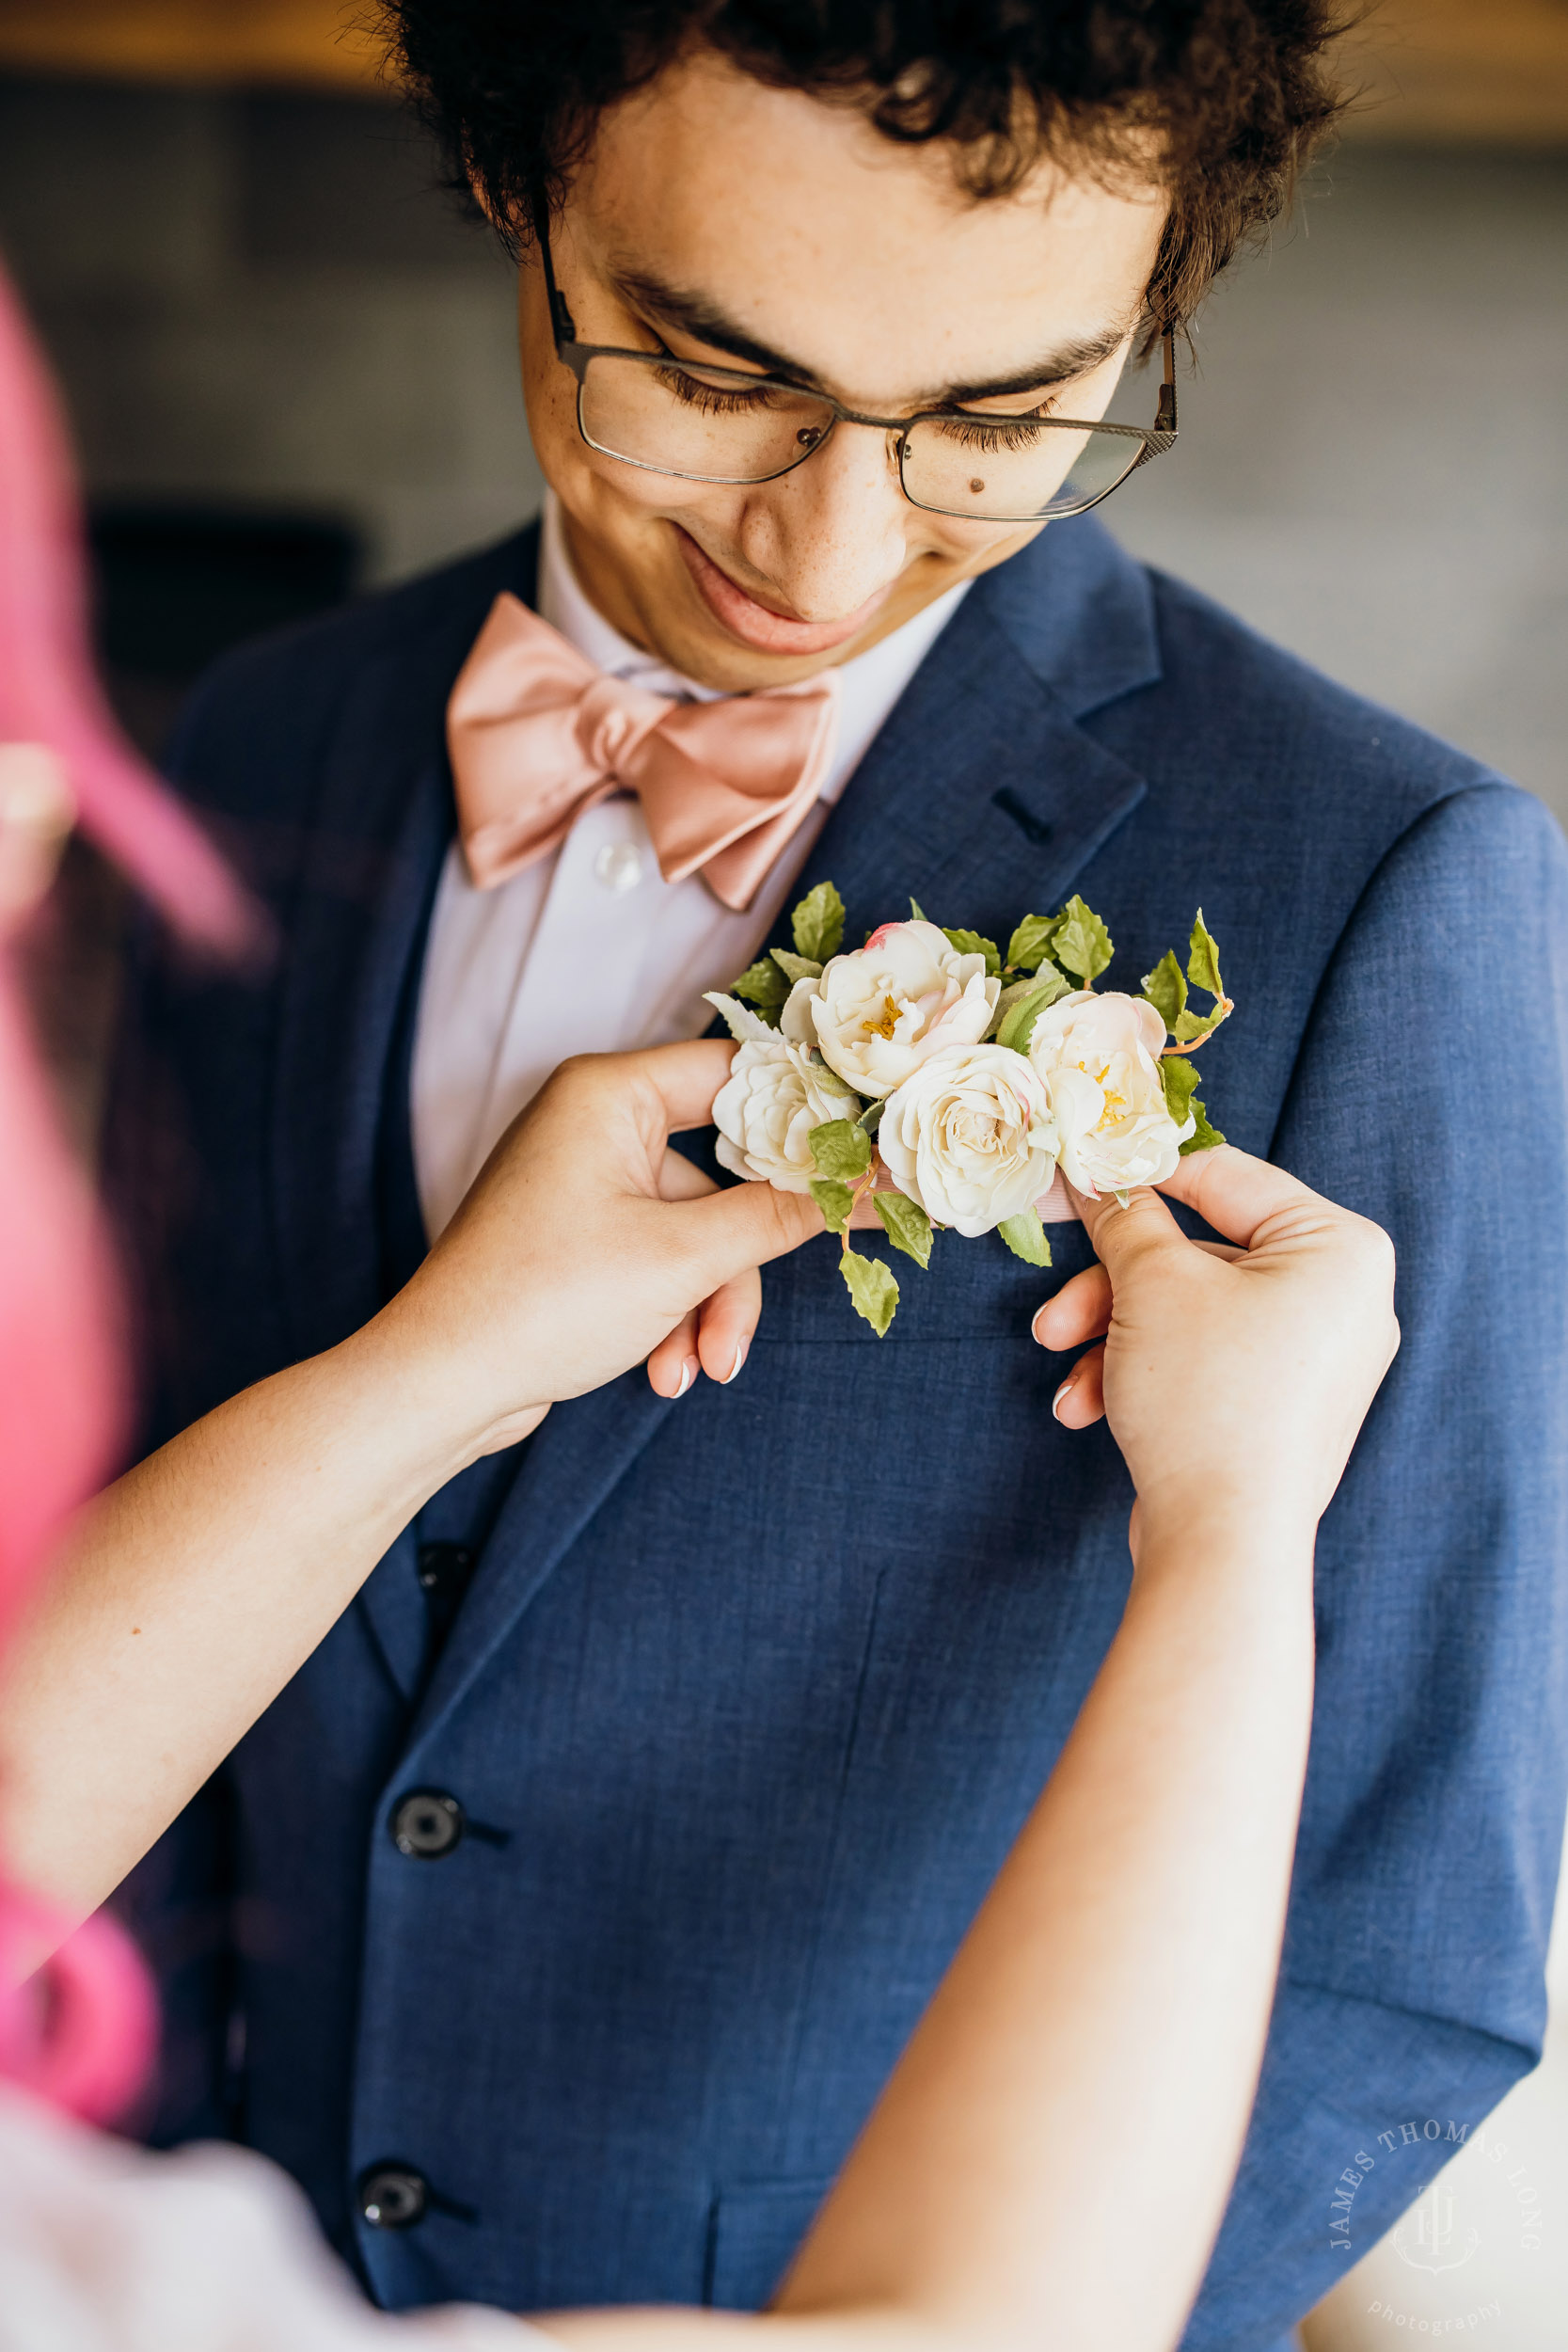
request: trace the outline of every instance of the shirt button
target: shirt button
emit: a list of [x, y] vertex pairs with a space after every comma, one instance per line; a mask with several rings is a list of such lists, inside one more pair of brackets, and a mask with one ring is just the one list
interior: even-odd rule
[[595, 855], [594, 871], [600, 884], [616, 895], [626, 894], [639, 886], [644, 871], [644, 852], [635, 842], [625, 841], [604, 845]]
[[427, 2208], [428, 2185], [423, 2177], [411, 2168], [392, 2161], [373, 2166], [361, 2174], [357, 2186], [360, 2212], [365, 2221], [373, 2228], [398, 2230], [413, 2226], [422, 2218]]
[[398, 1851], [407, 1857], [426, 1859], [442, 1858], [455, 1849], [465, 1834], [466, 1819], [463, 1806], [452, 1795], [439, 1790], [428, 1789], [413, 1791], [399, 1802], [391, 1816], [390, 1832]]

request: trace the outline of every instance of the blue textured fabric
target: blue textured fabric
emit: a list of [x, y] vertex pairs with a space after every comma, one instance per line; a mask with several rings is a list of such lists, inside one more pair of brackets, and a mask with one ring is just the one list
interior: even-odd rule
[[[293, 2170], [385, 2305], [463, 2296], [522, 2309], [632, 2300], [766, 2298], [1050, 1769], [1115, 1628], [1126, 1589], [1127, 1477], [1107, 1434], [1059, 1431], [1048, 1409], [1060, 1369], [1027, 1335], [1043, 1291], [1086, 1261], [1081, 1232], [1057, 1227], [1045, 1279], [994, 1244], [942, 1241], [882, 1344], [851, 1317], [826, 1239], [767, 1273], [765, 1317], [743, 1380], [665, 1406], [638, 1373], [553, 1415], [526, 1448], [470, 1471], [434, 1502], [137, 1881], [135, 1913], [165, 1963], [172, 2012], [164, 2136], [226, 2122]], [[1271, 2347], [1347, 2262], [1330, 2200], [1354, 2153], [1409, 2119], [1473, 2123], [1535, 2059], [1564, 1799], [1565, 854], [1557, 828], [1532, 799], [1294, 663], [1182, 587], [1142, 571], [1091, 520], [1058, 526], [974, 588], [870, 752], [815, 858], [865, 926], [907, 903], [993, 933], [1077, 887], [1111, 922], [1127, 986], [1206, 908], [1241, 1009], [1212, 1053], [1206, 1096], [1228, 1135], [1386, 1224], [1398, 1243], [1403, 1345], [1320, 1543], [1321, 1682], [1282, 1990], [1246, 2161], [1188, 2341], [1204, 2352]], [[274, 907], [282, 948], [270, 971], [244, 981], [189, 973], [146, 942], [131, 984], [111, 1120], [110, 1173], [144, 1296], [151, 1438], [286, 1361], [334, 1342], [377, 1307], [410, 1254], [405, 1041], [432, 894], [453, 817], [441, 741], [444, 695], [496, 590], [532, 594], [528, 534], [467, 564], [230, 660], [198, 695], [177, 747], [176, 774]], [[417, 1786], [452, 1790], [483, 1831], [438, 1863], [404, 1858], [387, 1833], [391, 1804]], [[352, 2195], [361, 2167], [395, 2155], [430, 2179], [432, 2210], [403, 2233], [364, 2229]], [[438, 1538], [478, 1550], [476, 1577], [444, 1647], [431, 1645], [414, 1548]], [[1369, 2245], [1438, 2165], [1437, 2149], [1370, 2174], [1355, 2200], [1357, 2246]], [[1201, 1361], [1170, 1409], [1202, 1414]], [[1116, 2197], [1117, 2150], [1085, 2148]]]

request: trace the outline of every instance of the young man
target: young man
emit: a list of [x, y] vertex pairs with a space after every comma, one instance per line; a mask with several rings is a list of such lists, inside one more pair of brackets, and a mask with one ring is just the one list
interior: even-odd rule
[[[227, 664], [195, 703], [175, 768], [274, 909], [283, 950], [260, 980], [212, 982], [145, 955], [132, 983], [110, 1155], [135, 1256], [152, 1272], [156, 1437], [366, 1319], [417, 1262], [513, 1114], [564, 1055], [697, 1032], [703, 994], [786, 932], [799, 887], [831, 875], [863, 928], [907, 905], [993, 933], [1078, 890], [1110, 920], [1128, 987], [1203, 903], [1240, 1005], [1209, 1086], [1218, 1122], [1395, 1235], [1404, 1345], [1319, 1544], [1322, 1691], [1282, 1986], [1248, 2154], [1189, 2341], [1266, 2352], [1535, 2058], [1564, 1788], [1564, 852], [1531, 800], [1292, 663], [1076, 518], [1175, 424], [1149, 390], [1141, 437], [1094, 433], [1128, 354], [1180, 324], [1329, 118], [1323, 9], [1236, 0], [953, 8], [605, 0], [407, 0], [395, 11], [416, 87], [481, 200], [517, 247], [529, 425], [552, 494], [541, 532]], [[766, 2299], [1063, 1741], [1121, 1609], [1128, 1492], [1110, 1442], [1052, 1420], [1053, 1371], [1026, 1336], [1039, 1279], [998, 1244], [943, 1245], [883, 1344], [852, 1320], [828, 1240], [771, 1270], [750, 1365], [665, 1401], [638, 1375], [555, 1413], [532, 1439], [444, 1488], [143, 1876], [175, 2003], [166, 2135], [230, 2127], [291, 2167], [385, 2304], [468, 2296], [508, 2305]], [[1053, 1229], [1058, 1274], [1087, 1262], [1076, 1226]], [[1117, 2198], [1117, 2149], [1083, 2151]], [[1172, 1414], [1203, 1413], [1202, 1362]]]

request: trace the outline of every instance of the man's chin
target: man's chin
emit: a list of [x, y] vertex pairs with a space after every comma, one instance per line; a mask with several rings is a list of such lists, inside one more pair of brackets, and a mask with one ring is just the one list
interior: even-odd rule
[[848, 615], [823, 621], [804, 620], [761, 600], [732, 578], [680, 524], [669, 526], [679, 554], [706, 615], [723, 640], [740, 653], [779, 660], [818, 662], [844, 656], [844, 649], [873, 630], [896, 584], [891, 581]]

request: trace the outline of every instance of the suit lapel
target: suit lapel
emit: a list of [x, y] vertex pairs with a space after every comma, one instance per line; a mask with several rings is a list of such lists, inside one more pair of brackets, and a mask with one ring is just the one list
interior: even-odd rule
[[601, 1390], [555, 1407], [523, 1450], [515, 1477], [494, 1525], [475, 1578], [440, 1657], [413, 1727], [411, 1746], [434, 1732], [464, 1693], [661, 1424], [673, 1403], [655, 1395], [641, 1366]]
[[[1058, 689], [1021, 656], [980, 585], [965, 602], [876, 739], [815, 850], [810, 879], [832, 876], [849, 908], [848, 943], [875, 924], [905, 915], [911, 897], [934, 921], [988, 930], [1029, 911], [1048, 912], [1069, 892], [1073, 877], [1123, 821], [1145, 793], [1144, 781], [1080, 727]], [[787, 916], [776, 944], [787, 944]]]
[[[933, 918], [982, 928], [1057, 904], [1081, 868], [1143, 798], [1144, 782], [1075, 723], [1085, 708], [1157, 676], [1144, 577], [1097, 533], [1089, 546], [1056, 553], [1045, 608], [1009, 565], [972, 590], [875, 741], [819, 840], [809, 877], [832, 876], [848, 904], [853, 935], [904, 911], [911, 894]], [[413, 1728], [415, 1743], [437, 1729], [658, 1428], [668, 1410], [639, 1369], [596, 1393], [554, 1409], [530, 1442]], [[1022, 557], [1039, 566], [1049, 532]], [[1097, 606], [1099, 627], [1083, 627], [1085, 604]], [[785, 915], [776, 944], [788, 944]]]

